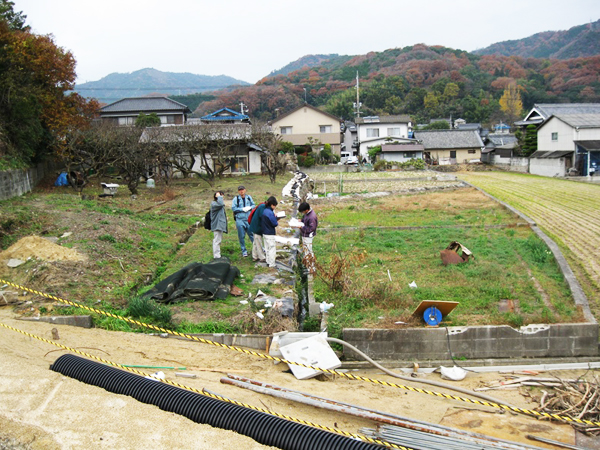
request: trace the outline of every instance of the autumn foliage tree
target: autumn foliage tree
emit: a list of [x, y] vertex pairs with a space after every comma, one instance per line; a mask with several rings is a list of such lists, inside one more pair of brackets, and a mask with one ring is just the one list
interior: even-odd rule
[[508, 121], [513, 122], [521, 116], [523, 110], [523, 106], [519, 90], [519, 88], [516, 84], [512, 83], [505, 88], [502, 96], [499, 101], [500, 109], [506, 114]]
[[0, 155], [6, 167], [25, 166], [41, 159], [48, 154], [63, 154], [68, 148], [68, 140], [74, 130], [87, 126], [98, 107], [96, 101], [88, 101], [72, 91], [75, 81], [75, 60], [72, 54], [55, 45], [51, 35], [37, 35], [30, 32], [29, 28], [24, 25], [25, 16], [14, 12], [12, 1], [0, 0]]

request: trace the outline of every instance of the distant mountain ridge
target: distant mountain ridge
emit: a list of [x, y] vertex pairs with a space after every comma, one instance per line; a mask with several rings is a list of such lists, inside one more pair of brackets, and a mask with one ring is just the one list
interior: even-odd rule
[[112, 73], [99, 80], [76, 85], [74, 90], [84, 97], [93, 97], [104, 103], [110, 103], [124, 98], [145, 96], [151, 94], [174, 95], [185, 95], [225, 88], [231, 86], [248, 86], [247, 82], [223, 75], [216, 76], [198, 75], [190, 73], [182, 73], [164, 72], [151, 68], [146, 68], [130, 73]]
[[281, 69], [272, 71], [268, 76], [270, 77], [280, 75], [286, 75], [291, 72], [305, 68], [310, 68], [320, 66], [326, 62], [332, 60], [349, 59], [352, 57], [346, 56], [341, 56], [337, 54], [319, 54], [315, 55], [307, 55], [300, 58], [299, 59], [288, 64]]
[[600, 19], [595, 22], [573, 27], [565, 31], [549, 31], [538, 33], [523, 39], [506, 41], [493, 44], [486, 48], [471, 52], [478, 55], [486, 55], [497, 54], [505, 56], [513, 56], [541, 58], [566, 59], [595, 56], [600, 54]]

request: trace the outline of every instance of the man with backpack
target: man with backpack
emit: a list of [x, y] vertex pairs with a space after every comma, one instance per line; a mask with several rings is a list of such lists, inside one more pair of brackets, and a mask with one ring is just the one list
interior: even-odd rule
[[255, 204], [251, 196], [246, 194], [246, 188], [241, 184], [238, 188], [238, 195], [232, 200], [232, 209], [238, 234], [238, 237], [243, 257], [247, 257], [248, 254], [245, 243], [245, 236], [247, 233], [252, 243], [254, 239], [253, 234], [250, 230], [250, 226], [248, 222], [248, 216], [250, 212], [255, 206]]

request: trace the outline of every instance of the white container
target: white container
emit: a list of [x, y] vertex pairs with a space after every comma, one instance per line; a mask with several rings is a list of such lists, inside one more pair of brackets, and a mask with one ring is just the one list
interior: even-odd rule
[[115, 195], [117, 192], [119, 185], [120, 184], [113, 184], [101, 183], [102, 189], [103, 187], [104, 194], [111, 195]]
[[[287, 345], [280, 347], [280, 351], [286, 360], [324, 369], [334, 369], [341, 366], [341, 362], [335, 353], [331, 348], [323, 335], [321, 334]], [[289, 367], [296, 378], [302, 380], [311, 378], [317, 376], [321, 371], [292, 364]]]
[[147, 181], [146, 186], [148, 188], [155, 188], [155, 181], [153, 179], [149, 178]]

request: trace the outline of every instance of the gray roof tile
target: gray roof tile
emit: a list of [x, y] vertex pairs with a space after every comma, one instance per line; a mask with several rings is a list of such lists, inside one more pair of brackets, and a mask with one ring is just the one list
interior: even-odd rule
[[551, 115], [576, 114], [596, 114], [600, 113], [600, 103], [562, 103], [560, 104], [535, 104], [534, 108], [540, 112], [544, 119], [548, 119]]
[[138, 97], [136, 98], [125, 98], [105, 106], [100, 109], [101, 113], [113, 113], [136, 112], [169, 111], [173, 111], [190, 113], [191, 112], [187, 106], [166, 97]]
[[422, 141], [426, 150], [435, 149], [450, 149], [473, 148], [483, 148], [484, 146], [480, 136], [476, 131], [470, 130], [431, 130], [427, 131], [415, 131], [414, 136], [417, 140]]
[[373, 116], [358, 118], [354, 119], [356, 124], [374, 123], [407, 123], [412, 121], [408, 115], [386, 115], [384, 116]]

